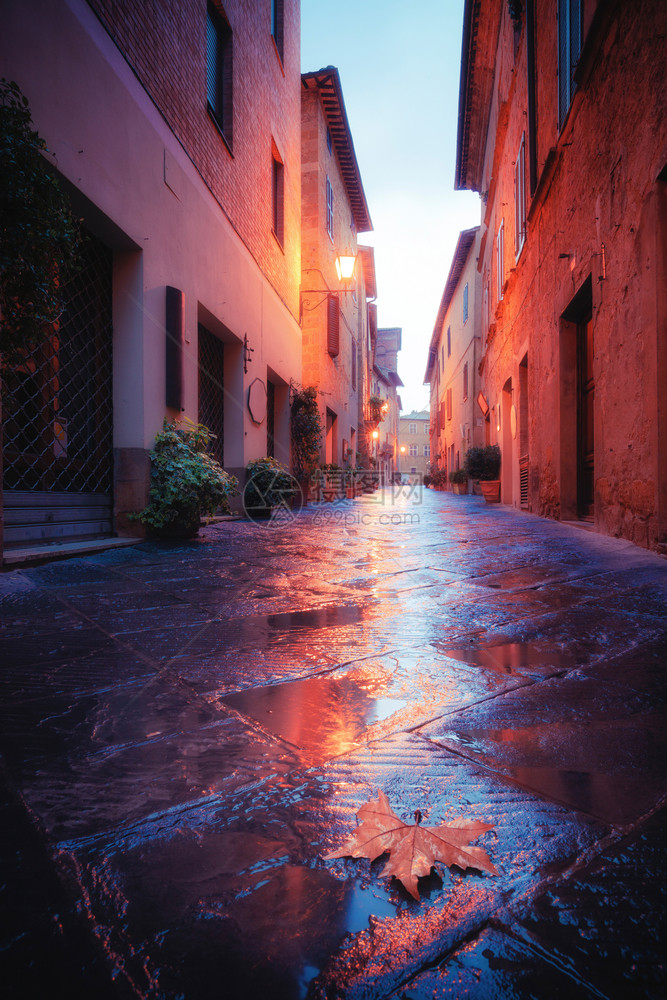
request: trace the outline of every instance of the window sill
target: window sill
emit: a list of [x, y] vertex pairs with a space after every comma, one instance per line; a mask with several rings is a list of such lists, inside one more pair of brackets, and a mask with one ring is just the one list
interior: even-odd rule
[[284, 61], [281, 55], [276, 42], [275, 36], [271, 33], [271, 40], [276, 57], [277, 58], [282, 75], [285, 77]]
[[234, 155], [231, 142], [227, 137], [214, 112], [209, 104], [207, 102], [207, 113], [210, 120], [223, 141], [226, 148], [231, 157], [234, 158]]

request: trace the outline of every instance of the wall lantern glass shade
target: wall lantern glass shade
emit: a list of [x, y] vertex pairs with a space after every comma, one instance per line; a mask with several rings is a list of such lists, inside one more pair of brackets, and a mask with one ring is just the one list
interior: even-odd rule
[[349, 250], [336, 257], [335, 262], [336, 270], [339, 281], [348, 281], [353, 277], [356, 258]]

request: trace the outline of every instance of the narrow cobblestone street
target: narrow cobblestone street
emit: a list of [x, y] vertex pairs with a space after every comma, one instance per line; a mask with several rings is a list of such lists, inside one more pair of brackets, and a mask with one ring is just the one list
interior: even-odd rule
[[[630, 544], [469, 498], [426, 490], [422, 498], [405, 490], [332, 505], [312, 505], [290, 522], [261, 526], [243, 520], [214, 524], [183, 545], [158, 542], [6, 573], [0, 579], [4, 800], [2, 961], [9, 997], [108, 997], [420, 1000], [436, 997], [665, 997], [665, 871], [667, 560]], [[420, 902], [368, 860], [322, 860], [355, 830], [357, 809], [381, 788], [408, 824], [419, 809], [430, 826], [462, 816], [495, 824], [480, 840], [500, 876], [440, 867], [420, 883]]]

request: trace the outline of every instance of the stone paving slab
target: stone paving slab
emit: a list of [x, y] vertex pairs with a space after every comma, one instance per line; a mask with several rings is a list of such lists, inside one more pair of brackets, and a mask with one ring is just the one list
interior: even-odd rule
[[[419, 508], [387, 494], [342, 504], [335, 520], [311, 507], [293, 523], [267, 528], [240, 521], [211, 526], [187, 544], [153, 543], [1, 575], [0, 749], [56, 870], [82, 912], [92, 948], [116, 972], [112, 992], [149, 1000], [219, 998], [222, 982], [232, 995], [263, 995], [269, 1000], [343, 997], [379, 1000], [432, 983], [424, 969], [435, 965], [449, 994], [457, 981], [481, 997], [511, 983], [517, 997], [531, 996], [530, 969], [550, 968], [548, 950], [566, 898], [579, 899], [593, 926], [601, 920], [576, 872], [602, 857], [623, 834], [642, 836], [647, 814], [667, 792], [664, 764], [667, 561], [630, 545], [468, 499], [427, 492]], [[382, 861], [321, 860], [354, 829], [356, 809], [380, 787], [406, 819], [419, 807], [430, 822], [470, 813], [496, 823], [483, 842], [502, 871], [499, 877], [445, 870], [420, 882], [423, 902], [415, 903], [397, 882], [381, 877]], [[578, 951], [564, 939], [553, 980], [599, 992], [592, 952]], [[637, 936], [617, 961], [652, 964], [656, 941]], [[660, 895], [635, 891], [629, 878], [624, 890], [649, 922]], [[665, 873], [651, 852], [641, 855], [662, 887]], [[501, 976], [475, 957], [497, 953]], [[0, 942], [0, 960], [17, 946]]]
[[[211, 996], [223, 977], [231, 996], [245, 988], [247, 995], [297, 995], [299, 984], [310, 982], [309, 996], [359, 997], [382, 996], [482, 926], [509, 901], [535, 889], [547, 872], [566, 867], [602, 835], [604, 827], [520, 790], [414, 736], [395, 736], [307, 771], [298, 769], [253, 788], [213, 794], [95, 835], [58, 842], [63, 861], [83, 884], [91, 922], [113, 929], [112, 955], [119, 964], [125, 959], [127, 934], [143, 971], [142, 989], [179, 993], [192, 981], [199, 983], [193, 995]], [[452, 873], [423, 880], [424, 903], [416, 903], [397, 882], [379, 877], [381, 865], [347, 859], [324, 863], [321, 855], [342, 842], [355, 826], [354, 812], [379, 787], [385, 788], [397, 811], [409, 818], [420, 805], [429, 810], [424, 822], [437, 823], [463, 814], [495, 822], [495, 829], [482, 839], [502, 874], [498, 877]], [[351, 937], [348, 916], [352, 909], [357, 925], [363, 911], [371, 927], [355, 927]], [[177, 868], [177, 878], [165, 879], [164, 872]], [[202, 946], [215, 938], [216, 948]]]
[[664, 954], [665, 926], [664, 888], [667, 877], [664, 848], [667, 831], [667, 810], [662, 810], [646, 822], [641, 832], [608, 849], [569, 880], [554, 884], [514, 921], [493, 919], [492, 925], [437, 966], [416, 976], [409, 984], [392, 995], [391, 1000], [441, 1000], [465, 996], [473, 1000], [503, 1000], [510, 995], [543, 1000], [557, 1000], [564, 995], [584, 999], [617, 997], [629, 1000], [662, 1000], [667, 993], [667, 967]]

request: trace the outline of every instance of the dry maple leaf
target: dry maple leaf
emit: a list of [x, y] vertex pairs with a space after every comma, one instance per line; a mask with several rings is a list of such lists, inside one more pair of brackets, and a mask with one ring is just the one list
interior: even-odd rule
[[430, 827], [421, 827], [421, 813], [416, 811], [416, 824], [405, 824], [392, 811], [385, 793], [379, 790], [377, 802], [372, 799], [362, 805], [357, 813], [359, 827], [340, 849], [323, 856], [325, 861], [346, 856], [370, 858], [371, 862], [386, 851], [391, 854], [380, 875], [393, 875], [402, 882], [406, 889], [415, 899], [420, 900], [416, 879], [429, 874], [436, 860], [465, 869], [472, 868], [494, 875], [499, 874], [483, 848], [467, 846], [479, 834], [492, 829], [493, 824], [460, 818], [451, 823]]

